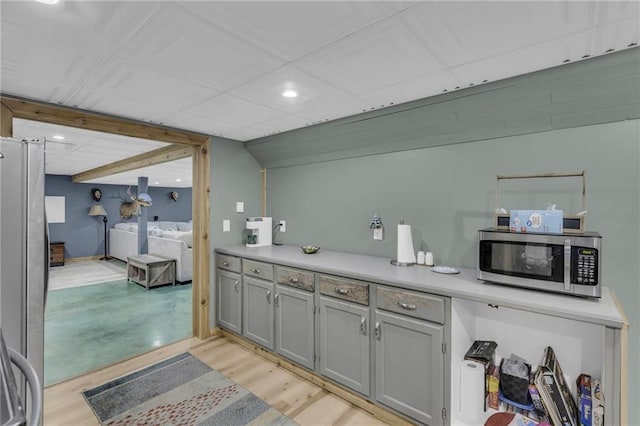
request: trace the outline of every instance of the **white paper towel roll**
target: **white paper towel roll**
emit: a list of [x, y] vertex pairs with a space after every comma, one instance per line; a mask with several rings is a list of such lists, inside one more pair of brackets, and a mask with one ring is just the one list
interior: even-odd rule
[[411, 226], [404, 224], [398, 224], [398, 228], [397, 233], [398, 237], [397, 248], [397, 261], [400, 263], [416, 263], [416, 258], [413, 245], [411, 231]]
[[469, 424], [483, 424], [484, 420], [485, 382], [485, 370], [483, 365], [474, 361], [464, 360], [461, 365], [460, 376], [459, 415], [460, 419]]

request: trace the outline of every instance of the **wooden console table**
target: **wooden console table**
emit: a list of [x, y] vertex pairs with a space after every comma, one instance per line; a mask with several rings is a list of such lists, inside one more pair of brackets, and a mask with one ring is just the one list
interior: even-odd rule
[[50, 242], [50, 266], [64, 266], [65, 262], [65, 242]]
[[176, 260], [164, 256], [153, 254], [142, 254], [144, 255], [129, 256], [127, 259], [127, 279], [136, 283], [144, 286], [148, 289], [152, 287], [168, 284], [175, 285]]

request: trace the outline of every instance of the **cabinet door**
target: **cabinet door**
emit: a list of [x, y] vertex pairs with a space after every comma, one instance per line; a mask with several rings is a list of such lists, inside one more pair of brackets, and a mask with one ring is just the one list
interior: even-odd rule
[[309, 369], [314, 369], [314, 315], [313, 311], [314, 303], [314, 294], [309, 292], [286, 287], [276, 284], [276, 351], [287, 358]]
[[218, 319], [219, 325], [236, 333], [241, 334], [242, 330], [242, 314], [242, 299], [241, 295], [240, 274], [217, 269], [216, 273], [217, 277], [217, 292], [218, 298], [217, 303]]
[[369, 308], [320, 296], [320, 373], [329, 378], [367, 396], [370, 394], [370, 354], [369, 321], [370, 313]]
[[243, 276], [243, 335], [248, 338], [270, 350], [274, 350], [274, 333], [273, 282], [266, 281], [259, 279]]
[[376, 400], [423, 423], [430, 425], [443, 425], [442, 410], [444, 406], [443, 386], [444, 376], [444, 355], [442, 351], [444, 335], [443, 326], [436, 324], [382, 312], [377, 310], [375, 314], [374, 332], [375, 338]]

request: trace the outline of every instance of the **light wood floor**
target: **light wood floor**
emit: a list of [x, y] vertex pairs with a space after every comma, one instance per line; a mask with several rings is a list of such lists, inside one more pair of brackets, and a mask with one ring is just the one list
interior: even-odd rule
[[184, 351], [188, 351], [207, 364], [238, 383], [301, 425], [385, 425], [368, 413], [336, 396], [263, 358], [224, 337], [217, 337], [202, 341], [193, 337], [99, 370], [46, 388], [44, 394], [44, 424], [49, 426], [86, 425], [99, 425], [98, 421], [82, 396], [81, 392]]

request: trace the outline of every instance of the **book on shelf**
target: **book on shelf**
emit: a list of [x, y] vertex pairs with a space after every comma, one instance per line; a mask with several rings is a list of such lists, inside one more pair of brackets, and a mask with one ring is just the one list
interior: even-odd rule
[[543, 358], [535, 374], [534, 383], [540, 395], [549, 416], [555, 426], [577, 426], [577, 407], [574, 399], [565, 381], [561, 368], [553, 350], [551, 347], [546, 347], [544, 353]]

